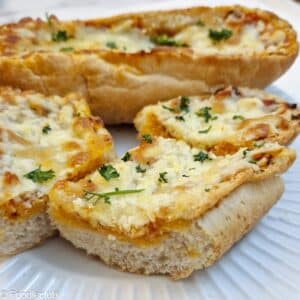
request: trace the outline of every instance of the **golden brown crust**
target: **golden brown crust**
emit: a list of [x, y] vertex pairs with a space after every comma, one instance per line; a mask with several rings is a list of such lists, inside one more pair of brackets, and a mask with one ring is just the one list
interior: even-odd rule
[[[162, 13], [155, 12], [125, 15], [104, 19], [84, 21], [85, 25], [96, 26], [111, 26], [126, 19], [132, 20], [135, 25], [145, 29], [149, 32], [170, 32], [178, 30], [184, 25], [192, 23], [201, 18], [206, 22], [213, 13], [223, 17], [230, 12], [236, 10], [243, 11], [247, 16], [244, 22], [250, 22], [258, 18], [270, 23], [277, 28], [281, 28], [286, 34], [286, 48], [280, 52], [269, 54], [237, 55], [197, 55], [189, 49], [166, 47], [156, 48], [149, 52], [123, 53], [115, 51], [95, 50], [83, 50], [72, 53], [34, 52], [18, 57], [14, 56], [13, 44], [17, 42], [16, 38], [10, 37], [7, 42], [0, 47], [3, 54], [0, 59], [1, 84], [10, 85], [24, 89], [33, 89], [46, 94], [55, 94], [64, 95], [71, 91], [76, 91], [87, 97], [93, 112], [101, 116], [106, 123], [126, 123], [131, 122], [135, 115], [143, 106], [180, 95], [189, 94], [198, 94], [214, 86], [231, 84], [241, 86], [257, 87], [261, 88], [269, 84], [285, 72], [296, 58], [298, 51], [298, 46], [295, 33], [289, 24], [271, 13], [263, 11], [231, 6], [211, 9], [206, 7], [199, 7], [183, 10], [176, 10]], [[13, 28], [27, 26], [33, 20], [27, 19], [15, 24], [7, 25], [0, 30], [5, 36]], [[73, 31], [77, 22], [62, 25]], [[43, 22], [38, 20], [33, 26], [39, 27], [44, 26]], [[186, 18], [176, 18], [181, 14]]]

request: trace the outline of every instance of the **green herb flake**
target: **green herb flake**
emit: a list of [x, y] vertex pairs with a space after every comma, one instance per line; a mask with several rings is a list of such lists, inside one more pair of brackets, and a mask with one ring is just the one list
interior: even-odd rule
[[198, 20], [196, 23], [196, 25], [201, 27], [205, 26], [205, 24], [202, 20]]
[[243, 153], [243, 158], [246, 158], [247, 154], [250, 150], [249, 149], [245, 149], [244, 151], [243, 149], [242, 155]]
[[179, 107], [181, 111], [189, 112], [189, 108], [190, 100], [188, 97], [184, 96], [182, 96], [180, 100], [180, 105]]
[[106, 43], [106, 47], [110, 48], [111, 49], [117, 49], [118, 48], [116, 43], [113, 41], [109, 41]]
[[151, 144], [153, 140], [152, 141], [152, 136], [149, 134], [145, 134], [143, 135], [142, 136], [142, 140], [146, 142]]
[[187, 177], [191, 177], [185, 174], [183, 174], [182, 177], [189, 178]]
[[207, 106], [200, 109], [200, 110], [196, 112], [196, 115], [200, 117], [204, 118], [205, 123], [207, 123], [211, 120], [212, 121], [217, 119], [218, 118], [217, 116], [213, 116], [210, 112], [212, 108]]
[[93, 203], [94, 205], [100, 200], [105, 200], [103, 201], [107, 204], [111, 204], [110, 199], [110, 197], [114, 196], [118, 196], [122, 195], [139, 193], [143, 191], [144, 191], [144, 189], [122, 190], [115, 188], [115, 190], [110, 192], [104, 193], [97, 193], [93, 192], [85, 191], [84, 192], [83, 198], [87, 201], [89, 201]]
[[50, 17], [47, 11], [45, 14], [46, 21], [51, 28], [52, 24], [51, 15]]
[[42, 129], [42, 133], [44, 134], [48, 134], [50, 130], [51, 132], [52, 129], [49, 125], [45, 125]]
[[126, 162], [130, 160], [131, 158], [131, 154], [128, 152], [126, 152], [122, 158], [123, 161]]
[[24, 177], [33, 181], [34, 182], [38, 183], [42, 183], [47, 181], [55, 177], [55, 172], [52, 170], [51, 169], [46, 171], [42, 171], [41, 168], [41, 167], [38, 168], [26, 174], [24, 174]]
[[243, 116], [239, 115], [235, 115], [231, 118], [234, 120], [239, 120], [237, 119], [241, 120], [244, 120], [245, 118]]
[[199, 153], [193, 156], [194, 157], [194, 161], [198, 161], [202, 163], [206, 160], [213, 160], [209, 157], [208, 153], [201, 151]]
[[70, 52], [74, 50], [74, 48], [72, 47], [64, 47], [59, 49], [61, 50], [59, 51], [64, 52]]
[[70, 38], [69, 37], [66, 31], [62, 30], [58, 30], [60, 31], [54, 32], [52, 34], [52, 41], [57, 42], [66, 41]]
[[199, 130], [198, 133], [203, 134], [207, 133], [211, 130], [212, 126], [210, 125], [207, 129], [203, 130]]
[[256, 164], [257, 162], [257, 160], [252, 159], [251, 158], [248, 162], [252, 164]]
[[168, 36], [169, 35], [163, 34], [161, 35], [152, 37], [151, 40], [154, 44], [164, 46], [182, 47], [188, 47], [188, 45], [184, 43], [181, 43], [177, 41], [173, 38]]
[[161, 183], [168, 183], [168, 181], [166, 177], [167, 173], [168, 172], [161, 172], [163, 173], [159, 173], [159, 176], [158, 181]]
[[136, 172], [139, 173], [145, 173], [146, 171], [146, 169], [141, 167], [139, 164], [137, 167], [136, 165]]
[[254, 146], [258, 148], [260, 148], [264, 146], [265, 145], [265, 141], [258, 141], [254, 143]]
[[205, 192], [209, 192], [210, 190], [210, 188], [205, 188]]
[[98, 169], [98, 171], [103, 178], [107, 181], [111, 180], [111, 179], [120, 177], [120, 176], [116, 169], [111, 165], [103, 165], [102, 167]]
[[162, 108], [171, 112], [175, 112], [175, 109], [168, 107], [169, 106], [162, 105]]
[[215, 42], [220, 42], [221, 40], [225, 40], [229, 39], [232, 35], [232, 31], [224, 28], [219, 31], [217, 30], [209, 29], [209, 35], [208, 33], [209, 38], [210, 38]]
[[183, 121], [184, 123], [185, 120], [183, 116], [175, 116], [175, 119], [179, 121]]

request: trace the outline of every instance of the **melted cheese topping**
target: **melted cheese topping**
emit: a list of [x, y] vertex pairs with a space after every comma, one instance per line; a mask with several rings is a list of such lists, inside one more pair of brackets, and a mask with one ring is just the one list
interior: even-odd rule
[[[13, 28], [13, 36], [17, 36], [21, 38], [16, 44], [18, 51], [22, 53], [30, 51], [48, 50], [55, 51], [63, 51], [72, 52], [73, 50], [98, 49], [133, 53], [143, 51], [149, 52], [151, 49], [164, 46], [164, 44], [155, 44], [151, 38], [156, 34], [149, 34], [146, 28], [141, 29], [134, 26], [132, 20], [129, 19], [118, 23], [109, 28], [104, 26], [94, 27], [90, 25], [86, 25], [82, 22], [76, 22], [73, 24], [60, 22], [56, 20], [52, 20], [50, 24], [45, 23], [37, 29], [32, 26]], [[233, 26], [216, 17], [216, 20], [211, 20], [212, 26], [208, 24], [199, 25], [195, 24], [188, 24], [182, 28], [175, 34], [169, 37], [180, 45], [186, 45], [186, 47], [192, 48], [196, 54], [211, 55], [219, 54], [218, 55], [246, 54], [260, 53], [265, 51], [271, 53], [278, 50], [285, 45], [286, 34], [283, 30], [277, 29], [261, 20], [257, 20], [250, 23], [244, 23], [240, 19], [240, 23]], [[221, 39], [219, 42], [211, 38], [209, 33], [211, 29], [218, 31], [225, 29], [231, 30], [231, 36], [227, 39]], [[60, 31], [64, 31], [67, 36], [66, 40], [53, 41], [53, 36]]]
[[[81, 163], [70, 165], [68, 160], [81, 151], [87, 151], [83, 139], [78, 136], [74, 130], [73, 123], [79, 110], [83, 115], [90, 113], [86, 103], [82, 100], [70, 99], [68, 103], [65, 98], [55, 97], [45, 97], [39, 94], [19, 94], [10, 90], [10, 92], [1, 94], [0, 99], [0, 202], [14, 198], [24, 193], [36, 193], [39, 197], [48, 191], [54, 181], [68, 177]], [[56, 173], [54, 178], [43, 183], [38, 183], [24, 177], [24, 175], [38, 168], [40, 167], [42, 171], [52, 170]], [[99, 128], [99, 136], [108, 134], [103, 128]], [[49, 128], [45, 131], [43, 133], [43, 128]], [[6, 179], [8, 173], [11, 178]]]
[[[78, 184], [70, 183], [71, 188], [66, 190], [65, 194], [57, 194], [58, 199], [65, 199], [59, 205], [72, 205], [72, 210], [95, 226], [102, 225], [135, 236], [141, 227], [157, 220], [171, 221], [177, 218], [189, 218], [197, 211], [204, 211], [215, 204], [217, 197], [208, 198], [213, 194], [217, 185], [221, 183], [229, 183], [230, 177], [241, 171], [254, 172], [259, 172], [260, 168], [258, 164], [251, 163], [251, 157], [260, 153], [279, 150], [283, 148], [275, 144], [268, 144], [261, 148], [245, 153], [243, 148], [233, 155], [217, 157], [212, 153], [208, 153], [209, 159], [202, 161], [195, 161], [195, 155], [199, 154], [199, 149], [191, 148], [183, 142], [170, 139], [158, 138], [151, 144], [145, 145], [131, 151], [132, 161], [115, 160], [111, 165], [116, 169], [120, 176], [107, 181], [96, 171], [81, 183], [81, 190]], [[95, 201], [95, 198], [88, 200], [82, 196], [86, 186], [86, 182], [93, 187], [93, 193], [105, 193], [117, 190], [133, 190], [140, 189], [144, 191], [134, 194], [127, 194], [109, 197], [110, 204], [106, 203], [103, 198]], [[142, 173], [136, 171], [137, 165], [147, 170]], [[165, 181], [158, 179], [163, 172]]]
[[[143, 109], [136, 118], [135, 123], [139, 131], [143, 131], [156, 125], [149, 124], [146, 128], [149, 117], [153, 114], [158, 121], [166, 130], [170, 135], [183, 140], [195, 146], [212, 146], [224, 142], [239, 145], [244, 145], [247, 141], [263, 139], [276, 136], [280, 130], [279, 126], [281, 118], [278, 116], [281, 105], [274, 100], [274, 104], [266, 106], [263, 99], [256, 96], [238, 96], [233, 92], [221, 100], [216, 96], [203, 97], [189, 97], [188, 111], [184, 111], [180, 110], [180, 98], [149, 106]], [[264, 123], [266, 127], [262, 133], [260, 126]]]

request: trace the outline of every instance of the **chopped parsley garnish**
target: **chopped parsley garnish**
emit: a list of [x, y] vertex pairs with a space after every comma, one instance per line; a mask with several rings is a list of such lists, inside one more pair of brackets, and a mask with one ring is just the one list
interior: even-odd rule
[[59, 49], [61, 50], [59, 51], [64, 52], [69, 52], [74, 50], [74, 48], [72, 47], [64, 47]]
[[185, 178], [191, 177], [185, 174], [183, 174], [182, 177], [187, 177]]
[[243, 116], [239, 115], [235, 115], [231, 118], [234, 120], [239, 120], [237, 119], [241, 120], [244, 120], [245, 118]]
[[109, 179], [118, 178], [120, 176], [116, 169], [111, 165], [103, 165], [102, 167], [98, 169], [98, 171], [103, 178], [107, 181], [111, 180]]
[[243, 158], [244, 158], [248, 155], [246, 154], [250, 151], [248, 149], [244, 149], [246, 150], [243, 150], [242, 155], [243, 153]]
[[148, 143], [152, 143], [152, 138], [150, 134], [146, 134], [142, 135], [143, 142], [144, 141]]
[[52, 34], [52, 41], [57, 42], [66, 41], [70, 38], [69, 37], [66, 31], [62, 30], [58, 30], [60, 31], [54, 32]]
[[254, 146], [258, 148], [261, 148], [263, 145], [264, 147], [265, 141], [258, 141], [254, 143]]
[[45, 125], [42, 130], [43, 135], [44, 134], [48, 134], [50, 130], [51, 132], [52, 128], [48, 125]]
[[136, 172], [141, 173], [145, 173], [146, 171], [146, 169], [141, 167], [139, 164], [137, 167], [136, 165]]
[[181, 121], [185, 121], [184, 117], [182, 116], [175, 116], [175, 119]]
[[198, 20], [196, 23], [197, 26], [201, 26], [201, 27], [205, 26], [205, 24], [202, 20]]
[[154, 44], [159, 45], [165, 46], [182, 47], [187, 47], [188, 45], [184, 43], [181, 43], [177, 41], [173, 38], [168, 36], [169, 35], [163, 34], [161, 35], [155, 36], [151, 38], [151, 40]]
[[168, 107], [169, 106], [162, 105], [162, 108], [171, 112], [175, 112], [175, 109]]
[[49, 16], [49, 15], [46, 11], [45, 15], [46, 21], [51, 28], [52, 25], [51, 16]]
[[210, 188], [205, 188], [205, 192], [209, 192], [210, 190]]
[[117, 49], [118, 48], [116, 43], [112, 41], [108, 41], [106, 44], [106, 48], [107, 47], [111, 49]]
[[229, 39], [232, 35], [232, 31], [224, 28], [219, 31], [217, 30], [209, 29], [209, 38], [216, 42], [220, 42], [221, 40], [225, 40]]
[[182, 96], [180, 100], [180, 105], [179, 107], [181, 111], [189, 112], [189, 108], [190, 100], [188, 97], [184, 96]]
[[24, 175], [24, 177], [33, 181], [34, 182], [38, 183], [42, 183], [47, 181], [55, 177], [55, 172], [51, 169], [46, 171], [42, 171], [41, 168], [41, 167], [38, 168]]
[[158, 181], [162, 183], [168, 183], [168, 181], [166, 177], [167, 173], [168, 172], [161, 172], [163, 173], [159, 173], [159, 176]]
[[132, 155], [128, 152], [126, 152], [122, 158], [123, 161], [125, 162], [130, 160], [131, 156]]
[[252, 164], [256, 164], [257, 162], [257, 160], [252, 159], [251, 158], [248, 162]]
[[111, 204], [110, 199], [111, 196], [116, 196], [130, 194], [139, 193], [143, 191], [144, 191], [144, 189], [128, 190], [120, 190], [117, 188], [115, 188], [115, 190], [110, 192], [102, 193], [98, 193], [86, 191], [85, 190], [83, 198], [88, 201], [92, 201], [95, 205], [98, 201], [103, 199], [105, 203], [110, 204]]
[[211, 130], [212, 126], [210, 125], [207, 129], [203, 130], [199, 130], [198, 133], [203, 134], [207, 133]]
[[215, 116], [212, 116], [211, 112], [210, 114], [211, 107], [204, 107], [202, 108], [197, 112], [196, 113], [197, 116], [205, 118], [204, 119], [205, 123], [207, 123], [211, 120], [215, 120], [219, 117]]
[[206, 160], [213, 160], [209, 157], [208, 153], [201, 151], [199, 153], [193, 156], [194, 157], [194, 161], [200, 161], [202, 163]]

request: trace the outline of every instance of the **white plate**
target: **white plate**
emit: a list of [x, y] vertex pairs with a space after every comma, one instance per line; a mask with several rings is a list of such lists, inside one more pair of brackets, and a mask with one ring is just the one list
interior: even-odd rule
[[[107, 267], [95, 258], [86, 256], [84, 252], [73, 248], [70, 244], [59, 238], [54, 238], [41, 246], [6, 260], [0, 264], [0, 299], [47, 299], [76, 300], [87, 299], [136, 300], [140, 299], [151, 300], [169, 299], [238, 300], [248, 299], [263, 300], [300, 300], [300, 161], [298, 160], [285, 176], [286, 191], [281, 199], [251, 232], [237, 244], [217, 263], [207, 270], [196, 272], [186, 280], [175, 282], [161, 276], [140, 276], [121, 272]], [[166, 8], [183, 6], [197, 3], [216, 4], [230, 1], [144, 1], [143, 5], [139, 2], [130, 0], [114, 1], [101, 1], [102, 6], [67, 8], [48, 11], [64, 18], [79, 18], [92, 17], [133, 10]], [[299, 58], [296, 63], [286, 75], [268, 89], [273, 92], [295, 102], [298, 95], [299, 85], [300, 63]], [[284, 5], [282, 1], [272, 1], [272, 7], [268, 6], [271, 1], [239, 1], [243, 4], [271, 9], [288, 19], [299, 31], [300, 23], [297, 18], [300, 14], [300, 7], [292, 3]], [[136, 143], [134, 130], [130, 127], [120, 127], [111, 129], [120, 155]], [[2, 22], [15, 19], [30, 12], [23, 12], [15, 15], [0, 16]], [[32, 16], [43, 15], [45, 11], [31, 11]], [[292, 145], [300, 151], [300, 140]]]

